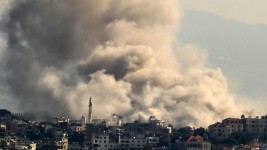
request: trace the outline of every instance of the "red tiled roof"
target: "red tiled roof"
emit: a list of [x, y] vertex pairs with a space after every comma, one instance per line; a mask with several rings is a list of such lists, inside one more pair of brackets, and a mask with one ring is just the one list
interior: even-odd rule
[[193, 141], [202, 142], [203, 140], [204, 139], [200, 136], [199, 135], [195, 136], [191, 135], [188, 139], [187, 141], [190, 142], [188, 141]]

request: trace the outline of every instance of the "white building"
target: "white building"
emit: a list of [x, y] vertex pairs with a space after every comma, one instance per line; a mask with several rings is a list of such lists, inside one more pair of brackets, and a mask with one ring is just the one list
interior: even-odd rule
[[140, 150], [144, 148], [144, 146], [148, 144], [152, 146], [157, 146], [159, 142], [159, 137], [145, 137], [144, 135], [127, 137], [121, 137], [123, 138], [119, 139], [117, 141], [113, 140], [112, 142], [108, 135], [98, 135], [100, 136], [93, 137], [91, 142], [92, 144], [92, 149], [97, 150], [104, 150], [121, 149], [136, 149], [136, 150], [140, 149]]
[[59, 116], [59, 117], [52, 118], [51, 117], [50, 122], [55, 123], [63, 123], [64, 122], [69, 123], [70, 121], [70, 119], [68, 118]]
[[208, 142], [203, 142], [192, 141], [188, 142], [180, 142], [178, 145], [177, 150], [211, 150], [211, 144]]
[[107, 150], [115, 148], [117, 148], [117, 144], [111, 143], [110, 144], [109, 135], [103, 134], [105, 135], [99, 135], [95, 137], [93, 137], [91, 142], [92, 144], [92, 149], [97, 150]]
[[190, 136], [187, 141], [177, 141], [176, 143], [169, 146], [169, 149], [182, 150], [211, 150], [211, 144], [208, 142], [202, 140], [204, 139], [200, 136], [199, 135], [195, 136]]
[[244, 124], [244, 128], [246, 132], [257, 134], [258, 136], [262, 136], [267, 135], [267, 114], [266, 116], [262, 116], [260, 119], [259, 117], [251, 118], [253, 117], [243, 118]]
[[137, 137], [128, 137], [130, 138], [125, 138], [121, 139], [121, 141], [120, 148], [124, 148], [137, 149], [143, 149], [146, 144], [146, 140], [145, 138]]
[[81, 125], [85, 125], [87, 122], [86, 121], [86, 117], [82, 116], [80, 119], [80, 121]]

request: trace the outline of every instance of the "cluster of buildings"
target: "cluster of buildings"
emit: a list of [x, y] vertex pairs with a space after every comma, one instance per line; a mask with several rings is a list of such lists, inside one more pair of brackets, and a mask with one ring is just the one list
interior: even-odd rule
[[[243, 114], [240, 118], [227, 118], [223, 120], [221, 121], [223, 122], [217, 122], [209, 126], [207, 131], [209, 135], [210, 138], [220, 142], [224, 141], [229, 142], [237, 142], [234, 140], [240, 140], [241, 144], [237, 145], [231, 145], [231, 149], [238, 150], [267, 150], [267, 115], [265, 116], [257, 117], [259, 116], [254, 117], [254, 118], [250, 116], [246, 118]], [[238, 139], [235, 139], [236, 135]]]
[[208, 129], [209, 135], [214, 138], [217, 139], [222, 140], [226, 138], [227, 138], [233, 134], [231, 133], [239, 132], [243, 132], [244, 128], [243, 124], [241, 119], [233, 118], [229, 118], [222, 120], [222, 122], [218, 122], [209, 126]]
[[[157, 119], [155, 116], [150, 116], [147, 122], [143, 122], [135, 121], [131, 123], [126, 123], [122, 124], [119, 116], [114, 115], [112, 120], [110, 121], [98, 119], [92, 119], [92, 102], [90, 98], [89, 106], [87, 132], [87, 137], [89, 142], [90, 148], [96, 150], [132, 150], [155, 149], [177, 149], [184, 150], [188, 149], [201, 150], [210, 150], [211, 146], [209, 142], [204, 141], [202, 137], [198, 136], [197, 135], [198, 141], [191, 137], [186, 141], [181, 142], [179, 138], [175, 139], [173, 135], [175, 134], [173, 126], [168, 124], [162, 120]], [[193, 147], [196, 145], [198, 147]]]
[[218, 139], [220, 139], [218, 140], [227, 138], [233, 134], [238, 132], [241, 133], [250, 133], [254, 135], [259, 138], [266, 139], [267, 137], [267, 116], [263, 116], [259, 117], [258, 116], [254, 118], [250, 117], [246, 118], [243, 114], [240, 119], [238, 118], [228, 118], [221, 121], [223, 122], [218, 122], [209, 126], [208, 129], [209, 135], [214, 138]]
[[[93, 111], [92, 99], [90, 97], [89, 106], [88, 117], [82, 117], [78, 120], [72, 120], [65, 117], [56, 117], [43, 122], [32, 121], [24, 118], [19, 114], [12, 114], [6, 110], [0, 110], [0, 149], [18, 149], [37, 150], [35, 149], [52, 150], [140, 150], [144, 149], [167, 150], [211, 150], [213, 145], [211, 139], [215, 139], [221, 141], [228, 138], [234, 133], [241, 133], [248, 132], [256, 135], [259, 137], [267, 137], [267, 116], [257, 117], [256, 118], [241, 116], [241, 118], [228, 118], [209, 126], [202, 135], [196, 134], [192, 128], [186, 128], [190, 131], [183, 138], [179, 135], [183, 135], [180, 131], [162, 120], [158, 119], [154, 116], [149, 117], [147, 122], [142, 122], [136, 121], [128, 123], [122, 123], [120, 116], [114, 114], [112, 119], [108, 120], [102, 119], [93, 119], [92, 115]], [[253, 141], [255, 142], [250, 145], [241, 145], [233, 146], [232, 149], [267, 149], [267, 145], [265, 144]]]
[[152, 116], [145, 122], [136, 121], [128, 123], [122, 123], [119, 115], [113, 115], [113, 119], [109, 120], [101, 119], [93, 119], [92, 116], [93, 109], [92, 104], [92, 100], [90, 97], [89, 106], [88, 117], [81, 117], [80, 120], [73, 120], [63, 117], [56, 117], [43, 122], [31, 121], [18, 114], [12, 114], [6, 110], [0, 110], [0, 149], [21, 149], [34, 150], [38, 149], [49, 150], [131, 150], [154, 149], [180, 149], [209, 150], [212, 145], [206, 141], [200, 136], [191, 136], [186, 140], [182, 141], [174, 136], [175, 130], [172, 125], [167, 125], [167, 123]]
[[192, 135], [185, 141], [180, 141], [178, 140], [174, 143], [170, 143], [168, 148], [170, 149], [181, 150], [211, 150], [211, 143], [207, 141], [204, 140], [203, 137], [202, 137], [198, 135], [196, 136]]

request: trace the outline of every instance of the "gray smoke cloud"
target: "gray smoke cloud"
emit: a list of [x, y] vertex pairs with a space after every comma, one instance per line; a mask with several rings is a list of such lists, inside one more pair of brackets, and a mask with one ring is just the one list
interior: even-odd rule
[[234, 103], [232, 96], [228, 94], [227, 81], [219, 69], [213, 69], [205, 67], [205, 55], [194, 46], [174, 47], [176, 31], [182, 14], [177, 7], [177, 0], [128, 0], [101, 0], [97, 1], [89, 0], [44, 0], [40, 1], [34, 0], [20, 0], [12, 3], [1, 24], [1, 31], [5, 34], [7, 47], [3, 53], [2, 67], [7, 75], [2, 79], [12, 95], [17, 102], [21, 111], [43, 117], [54, 115], [70, 115], [77, 118], [88, 113], [88, 97], [93, 96], [93, 118], [105, 118], [117, 113], [130, 121], [137, 119], [146, 119], [151, 115], [177, 125], [205, 125], [223, 117], [239, 113]]

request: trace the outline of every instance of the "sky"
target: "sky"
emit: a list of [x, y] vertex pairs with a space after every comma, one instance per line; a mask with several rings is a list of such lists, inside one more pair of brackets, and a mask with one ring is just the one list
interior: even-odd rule
[[185, 14], [181, 31], [178, 38], [185, 43], [193, 43], [209, 52], [209, 62], [212, 66], [221, 68], [228, 79], [231, 91], [240, 96], [235, 100], [241, 103], [241, 105], [249, 101], [246, 105], [251, 105], [251, 109], [255, 110], [254, 115], [265, 114], [264, 107], [266, 107], [265, 102], [267, 97], [266, 93], [267, 81], [265, 77], [267, 73], [264, 68], [266, 63], [265, 59], [267, 55], [266, 48], [267, 46], [265, 41], [267, 33], [267, 6], [267, 1], [263, 0], [252, 1], [250, 0], [181, 0], [180, 6], [184, 11]]
[[[151, 115], [155, 116], [178, 125], [206, 125], [214, 120], [218, 121], [225, 117], [238, 116], [243, 112], [250, 112], [257, 107], [256, 113], [264, 113], [264, 105], [259, 106], [266, 96], [265, 91], [267, 87], [263, 66], [266, 46], [264, 41], [267, 30], [264, 9], [266, 2], [262, 1], [255, 2], [246, 0], [237, 1], [182, 0], [178, 8], [176, 0], [162, 1], [130, 1], [116, 0], [112, 2], [106, 1], [81, 0], [79, 4], [71, 0], [65, 1], [15, 1], [17, 5], [11, 7], [8, 0], [0, 1], [0, 15], [2, 22], [0, 36], [0, 66], [2, 70], [0, 77], [1, 107], [5, 106], [16, 111], [34, 114], [44, 118], [48, 115], [69, 115], [77, 118], [87, 113], [88, 98], [92, 95], [94, 102], [96, 117], [106, 118], [110, 114], [122, 115], [129, 120], [139, 119], [143, 120]], [[4, 10], [8, 10], [10, 14], [4, 15]], [[174, 49], [173, 43], [179, 43]], [[160, 12], [155, 18], [155, 12]]]
[[209, 12], [227, 18], [247, 23], [252, 24], [267, 24], [267, 1], [265, 0], [255, 0], [257, 1], [249, 0], [181, 0], [181, 6], [183, 10], [195, 10]]

